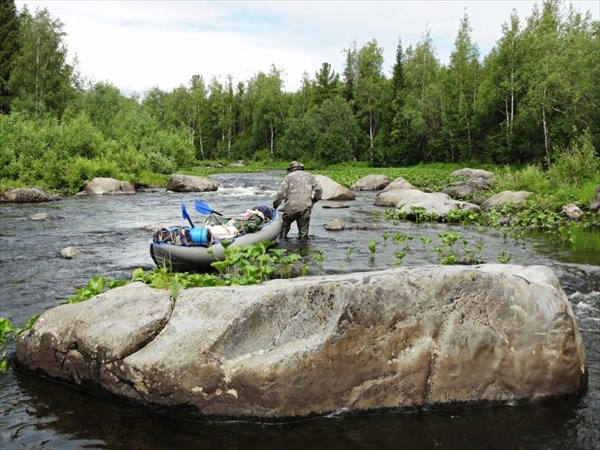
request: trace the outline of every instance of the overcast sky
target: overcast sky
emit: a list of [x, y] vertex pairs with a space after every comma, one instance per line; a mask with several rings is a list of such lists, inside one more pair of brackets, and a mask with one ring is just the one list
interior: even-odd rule
[[[472, 28], [472, 41], [478, 45], [482, 59], [502, 35], [502, 24], [508, 22], [512, 9], [524, 21], [538, 2], [521, 0], [434, 1], [202, 1], [16, 0], [19, 11], [26, 4], [32, 13], [38, 8], [46, 8], [52, 17], [60, 19], [64, 26], [70, 58], [77, 57], [81, 74], [90, 81], [109, 81], [125, 94], [142, 93], [153, 87], [169, 90], [187, 84], [194, 73], [202, 75], [208, 84], [213, 75], [224, 81], [227, 75], [232, 75], [234, 83], [247, 81], [258, 72], [268, 72], [273, 64], [283, 71], [286, 91], [297, 91], [305, 71], [312, 78], [323, 62], [328, 62], [338, 74], [344, 69], [344, 50], [356, 42], [359, 48], [374, 38], [384, 51], [384, 69], [388, 77], [394, 63], [397, 44], [401, 38], [404, 49], [420, 42], [428, 28], [438, 57], [442, 63], [447, 63], [463, 14], [467, 12]], [[568, 1], [580, 12], [589, 11], [595, 21], [600, 19], [600, 0]]]

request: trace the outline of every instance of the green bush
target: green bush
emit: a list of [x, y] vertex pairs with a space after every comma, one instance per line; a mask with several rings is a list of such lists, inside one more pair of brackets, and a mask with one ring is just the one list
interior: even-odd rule
[[530, 165], [521, 169], [515, 170], [507, 166], [500, 174], [496, 189], [497, 191], [510, 190], [518, 191], [520, 190], [529, 191], [535, 193], [539, 193], [548, 194], [553, 191], [553, 187], [543, 170], [538, 165]]
[[592, 143], [592, 138], [588, 129], [584, 134], [580, 136], [570, 147], [561, 149], [556, 152], [554, 160], [548, 171], [548, 177], [555, 182], [570, 184], [580, 187], [587, 181], [593, 180], [600, 181], [600, 160]]
[[67, 187], [70, 192], [77, 192], [83, 189], [85, 182], [96, 177], [102, 177], [120, 179], [125, 178], [125, 174], [121, 170], [117, 162], [113, 160], [105, 158], [93, 159], [94, 160], [78, 157], [71, 160], [65, 170], [65, 175], [64, 180], [61, 180], [63, 185]]

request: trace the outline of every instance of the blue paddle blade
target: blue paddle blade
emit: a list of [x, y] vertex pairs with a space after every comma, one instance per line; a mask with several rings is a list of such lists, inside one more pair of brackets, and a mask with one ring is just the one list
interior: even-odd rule
[[199, 200], [195, 200], [194, 203], [196, 211], [200, 213], [200, 214], [204, 214], [207, 215], [212, 213], [212, 209], [206, 204], [203, 202]]
[[205, 203], [201, 201], [196, 199], [194, 202], [196, 211], [200, 213], [201, 214], [207, 215], [212, 214], [223, 215], [220, 213], [215, 211], [211, 208]]
[[182, 199], [181, 200], [181, 207], [182, 215], [183, 219], [185, 219], [189, 222], [191, 227], [194, 228], [194, 225], [191, 218], [188, 213], [184, 203]]

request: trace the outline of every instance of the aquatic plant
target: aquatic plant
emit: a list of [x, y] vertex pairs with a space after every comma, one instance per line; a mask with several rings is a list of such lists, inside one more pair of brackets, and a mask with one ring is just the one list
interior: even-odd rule
[[40, 314], [36, 314], [30, 318], [24, 328], [15, 328], [9, 319], [0, 317], [0, 373], [6, 372], [8, 368], [7, 347], [10, 339], [15, 339], [23, 332], [29, 330], [33, 326], [40, 316]]
[[498, 261], [503, 264], [507, 263], [512, 259], [512, 255], [510, 252], [502, 251], [497, 257]]
[[118, 280], [106, 279], [101, 275], [97, 275], [89, 280], [86, 286], [82, 288], [76, 289], [76, 295], [70, 297], [64, 302], [69, 304], [74, 303], [78, 303], [93, 297], [102, 293], [106, 290], [121, 286], [127, 284], [127, 280]]
[[377, 244], [376, 241], [372, 240], [368, 243], [368, 249], [372, 256], [375, 254], [377, 248]]
[[313, 260], [316, 261], [317, 265], [317, 269], [319, 274], [323, 274], [323, 267], [325, 258], [323, 249], [316, 249], [313, 255]]
[[395, 266], [399, 266], [404, 258], [406, 257], [407, 253], [404, 251], [396, 251], [395, 254], [396, 259], [393, 264]]
[[350, 258], [354, 250], [354, 247], [350, 246], [349, 245], [346, 249], [346, 256], [347, 260], [350, 260]]

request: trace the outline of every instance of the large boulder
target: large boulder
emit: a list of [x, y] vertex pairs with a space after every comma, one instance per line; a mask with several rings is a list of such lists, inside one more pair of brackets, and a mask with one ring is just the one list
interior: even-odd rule
[[39, 202], [46, 202], [60, 199], [59, 196], [50, 195], [40, 188], [17, 188], [6, 190], [0, 197], [0, 202], [20, 203]]
[[107, 195], [130, 194], [135, 194], [135, 188], [130, 182], [118, 180], [113, 178], [97, 177], [85, 182], [83, 191], [78, 194], [83, 195]]
[[575, 221], [580, 220], [583, 215], [583, 212], [576, 204], [572, 203], [568, 203], [570, 204], [563, 205], [561, 211], [568, 219], [573, 220]]
[[349, 189], [359, 191], [379, 191], [384, 189], [390, 184], [391, 180], [387, 176], [383, 175], [368, 175], [357, 180]]
[[375, 205], [380, 206], [389, 206], [383, 202], [395, 201], [394, 205], [400, 212], [409, 214], [413, 212], [413, 208], [423, 208], [423, 214], [434, 214], [440, 217], [445, 217], [451, 210], [461, 210], [465, 209], [477, 212], [481, 212], [479, 206], [466, 202], [453, 199], [448, 195], [440, 192], [428, 193], [415, 189], [409, 189], [405, 190], [396, 190], [382, 193], [375, 198]]
[[493, 187], [493, 179], [476, 176], [464, 180], [451, 183], [442, 191], [454, 198], [460, 198], [460, 199], [468, 197], [480, 191], [489, 189]]
[[519, 208], [524, 208], [527, 204], [527, 199], [532, 193], [528, 191], [514, 191], [506, 190], [508, 191], [503, 191], [492, 196], [486, 200], [481, 205], [482, 209], [489, 209], [502, 206], [507, 205]]
[[322, 200], [342, 201], [347, 200], [355, 200], [356, 196], [353, 191], [336, 182], [330, 178], [323, 175], [314, 175], [315, 178], [320, 185], [323, 191]]
[[412, 184], [407, 181], [402, 177], [397, 177], [399, 178], [394, 179], [391, 183], [386, 186], [380, 194], [390, 191], [394, 190], [403, 189], [415, 189], [415, 188]]
[[399, 199], [402, 195], [401, 191], [406, 190], [411, 190], [416, 189], [413, 185], [400, 176], [386, 186], [382, 191], [378, 193], [374, 201], [374, 205], [379, 206], [383, 206], [392, 207], [397, 204]]
[[18, 367], [92, 389], [97, 389], [163, 411], [197, 417], [278, 420], [316, 415], [466, 403], [505, 402], [581, 393], [587, 385], [587, 367], [583, 344], [571, 306], [554, 273], [548, 267], [536, 266], [485, 265], [481, 266], [429, 266], [364, 273], [270, 281], [261, 285], [186, 289], [172, 299], [170, 291], [153, 289], [136, 282], [81, 303], [61, 305], [44, 313], [31, 329], [22, 333], [17, 342], [16, 358]]
[[451, 173], [452, 176], [458, 177], [462, 177], [466, 179], [473, 178], [481, 178], [489, 180], [493, 180], [495, 178], [495, 174], [491, 172], [481, 169], [462, 168], [464, 169], [457, 170]]
[[220, 183], [216, 180], [210, 178], [177, 174], [172, 174], [169, 178], [166, 189], [169, 191], [178, 192], [201, 192], [214, 191], [218, 190]]

